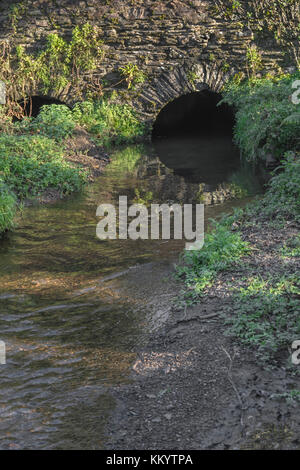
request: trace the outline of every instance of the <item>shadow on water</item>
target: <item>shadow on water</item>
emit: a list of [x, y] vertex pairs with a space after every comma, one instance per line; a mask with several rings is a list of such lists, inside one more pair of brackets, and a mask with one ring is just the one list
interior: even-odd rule
[[230, 136], [217, 136], [213, 138], [192, 136], [192, 137], [164, 139], [156, 140], [154, 145], [161, 161], [169, 168], [174, 170], [174, 174], [185, 177], [187, 181], [194, 183], [204, 183], [209, 185], [210, 189], [214, 189], [220, 184], [229, 181], [232, 173], [240, 169], [240, 158], [238, 149], [233, 144]]
[[240, 157], [238, 149], [233, 143], [233, 128], [235, 120], [233, 109], [226, 104], [220, 104], [222, 96], [206, 89], [202, 91], [182, 96], [166, 105], [159, 113], [153, 127], [152, 136], [157, 153], [161, 161], [169, 168], [173, 169], [175, 174], [185, 177], [189, 182], [210, 184], [210, 189], [215, 189], [217, 185], [227, 181], [231, 174], [240, 168]]
[[[114, 402], [106, 391], [107, 385], [128, 382], [129, 369], [135, 357], [135, 350], [144, 332], [145, 310], [134, 297], [118, 292], [118, 274], [123, 272], [126, 283], [126, 269], [140, 265], [140, 285], [135, 286], [136, 290], [149, 281], [143, 274], [142, 265], [147, 262], [172, 261], [184, 246], [184, 241], [172, 240], [166, 243], [159, 240], [127, 240], [101, 241], [96, 238], [96, 208], [101, 203], [117, 203], [119, 195], [127, 195], [130, 202], [192, 202], [206, 194], [214, 194], [215, 188], [234, 177], [237, 186], [240, 167], [219, 169], [218, 180], [211, 182], [212, 169], [208, 155], [205, 165], [201, 165], [201, 178], [192, 184], [163, 163], [173, 156], [176, 161], [179, 150], [178, 143], [171, 141], [168, 146], [166, 141], [158, 150], [152, 146], [131, 146], [115, 152], [104, 174], [81, 194], [48, 206], [33, 206], [25, 209], [16, 231], [9, 234], [0, 246], [1, 311], [0, 320], [1, 339], [7, 344], [7, 364], [0, 367], [1, 448], [54, 449], [64, 448], [97, 449], [103, 446], [103, 427]], [[191, 169], [198, 153], [197, 143], [193, 140], [182, 144], [180, 152], [184, 151]], [[213, 217], [244, 201], [243, 200], [207, 207], [206, 216]], [[250, 186], [255, 182], [255, 176], [247, 171], [248, 179], [241, 184]], [[113, 288], [109, 280], [115, 278]]]

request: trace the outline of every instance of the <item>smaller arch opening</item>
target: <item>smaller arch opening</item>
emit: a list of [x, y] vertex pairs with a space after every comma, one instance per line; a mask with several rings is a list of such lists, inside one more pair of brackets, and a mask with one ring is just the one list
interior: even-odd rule
[[58, 105], [63, 105], [67, 106], [68, 105], [64, 102], [58, 99], [53, 98], [48, 96], [42, 96], [32, 96], [25, 100], [20, 101], [19, 103], [24, 110], [24, 115], [30, 117], [36, 117], [39, 113], [42, 106], [47, 105], [57, 104]]

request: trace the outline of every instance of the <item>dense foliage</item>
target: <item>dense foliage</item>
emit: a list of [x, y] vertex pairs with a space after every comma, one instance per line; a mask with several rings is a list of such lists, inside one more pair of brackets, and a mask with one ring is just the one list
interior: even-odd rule
[[[202, 250], [184, 254], [184, 264], [178, 268], [178, 274], [184, 278], [186, 285], [184, 302], [197, 301], [217, 277], [218, 272], [234, 268], [236, 273], [239, 269], [237, 262], [251, 248], [244, 239], [242, 227], [267, 227], [282, 228], [291, 223], [295, 226], [300, 220], [300, 169], [299, 116], [300, 108], [289, 99], [293, 91], [292, 84], [300, 76], [285, 77], [280, 80], [269, 79], [259, 80], [251, 80], [244, 84], [231, 84], [225, 95], [225, 101], [237, 107], [235, 138], [246, 158], [253, 161], [265, 158], [270, 151], [281, 162], [273, 173], [265, 194], [244, 209], [236, 210], [232, 216], [225, 216], [205, 237], [205, 243]], [[295, 236], [278, 246], [276, 253], [267, 253], [267, 256], [276, 259], [272, 273], [263, 273], [259, 276], [251, 266], [247, 267], [247, 278], [239, 277], [238, 282], [232, 282], [230, 308], [223, 308], [223, 316], [228, 327], [225, 333], [254, 348], [259, 361], [275, 365], [284, 351], [284, 358], [288, 349], [300, 333], [299, 320], [299, 277], [294, 263], [300, 254], [299, 236]], [[295, 274], [287, 274], [289, 262]]]
[[71, 135], [76, 125], [72, 111], [67, 106], [51, 104], [53, 105], [43, 105], [37, 117], [33, 118], [25, 117], [22, 121], [14, 123], [13, 129], [14, 133], [26, 133], [42, 135], [46, 136], [59, 142]]
[[73, 110], [63, 105], [46, 105], [42, 107], [37, 117], [27, 117], [20, 121], [14, 123], [5, 114], [1, 114], [0, 125], [1, 132], [0, 139], [0, 173], [3, 182], [9, 190], [1, 192], [1, 217], [0, 232], [11, 227], [15, 206], [14, 193], [19, 200], [35, 196], [50, 188], [57, 190], [62, 194], [67, 194], [80, 189], [86, 180], [86, 173], [80, 167], [74, 167], [64, 159], [65, 147], [65, 139], [71, 136], [77, 125], [83, 127], [92, 134], [99, 145], [117, 144], [134, 141], [145, 132], [144, 126], [139, 122], [132, 108], [127, 105], [117, 103], [112, 96], [111, 100], [105, 99], [98, 101], [87, 101], [76, 104]]
[[114, 101], [113, 96], [111, 100], [105, 99], [97, 101], [87, 101], [76, 104], [73, 110], [73, 116], [77, 123], [84, 127], [90, 132], [96, 136], [100, 144], [107, 146], [112, 143], [117, 144], [132, 142], [145, 133], [145, 127], [139, 120], [135, 114], [133, 108], [126, 104], [120, 104]]
[[293, 219], [300, 222], [300, 159], [298, 155], [296, 157], [292, 152], [287, 154], [281, 165], [277, 170], [271, 181], [268, 189], [263, 199], [259, 204], [259, 215], [266, 218], [281, 218], [282, 220]]
[[85, 180], [85, 176], [83, 171], [77, 168], [73, 168], [63, 157], [63, 149], [57, 145], [55, 141], [43, 136], [11, 135], [2, 134], [0, 137], [0, 170], [3, 180], [16, 194], [19, 199], [34, 196], [49, 188], [55, 188], [62, 194], [66, 194], [79, 189]]
[[229, 326], [226, 333], [228, 335], [238, 337], [241, 342], [255, 348], [257, 358], [261, 361], [270, 360], [273, 362], [278, 353], [290, 346], [300, 333], [299, 313], [300, 303], [299, 299], [300, 291], [300, 285], [298, 276], [270, 277], [265, 280], [259, 277], [254, 277], [250, 279], [245, 287], [238, 288], [234, 289], [232, 302], [233, 306], [230, 310], [230, 315], [225, 317], [225, 323]]
[[5, 185], [0, 178], [0, 235], [4, 231], [13, 227], [14, 223], [14, 219], [16, 211], [16, 198], [6, 185]]
[[78, 167], [73, 167], [64, 157], [65, 150], [64, 139], [70, 135], [75, 127], [76, 123], [71, 111], [65, 106], [52, 105], [43, 107], [37, 118], [26, 118], [19, 122], [14, 123], [4, 116], [1, 120], [0, 149], [0, 173], [1, 177], [0, 194], [0, 233], [12, 227], [17, 206], [16, 201], [21, 201], [26, 198], [31, 198], [41, 194], [49, 189], [58, 191], [61, 195], [70, 193], [79, 190], [86, 181], [86, 172]]
[[279, 80], [270, 78], [264, 79], [252, 79], [243, 84], [233, 82], [227, 87], [223, 101], [235, 107], [237, 112], [236, 113], [235, 140], [241, 150], [243, 156], [248, 160], [255, 161], [266, 159], [270, 155], [280, 160], [286, 151], [296, 150], [300, 150], [299, 123], [296, 116], [300, 111], [300, 106], [293, 103], [291, 99], [293, 92], [292, 84], [296, 81], [300, 79], [300, 73], [291, 76], [287, 76]]

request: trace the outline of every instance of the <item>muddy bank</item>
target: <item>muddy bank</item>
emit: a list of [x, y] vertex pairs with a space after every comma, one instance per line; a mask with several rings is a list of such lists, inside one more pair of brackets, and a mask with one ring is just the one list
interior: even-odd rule
[[78, 127], [74, 130], [72, 137], [68, 138], [65, 143], [67, 151], [66, 156], [67, 160], [87, 169], [90, 172], [89, 181], [94, 181], [95, 177], [100, 175], [105, 167], [110, 161], [110, 159], [103, 147], [97, 145], [87, 131], [82, 128]]
[[[299, 273], [299, 259], [281, 260], [279, 246], [299, 232], [299, 226], [292, 223], [286, 225], [284, 229], [274, 229], [267, 223], [242, 229], [243, 238], [249, 241], [253, 249], [250, 256], [229, 271], [222, 273], [212, 287], [208, 289], [205, 296], [199, 305], [179, 311], [173, 303], [183, 285], [173, 279], [174, 267], [172, 263], [161, 265], [153, 274], [152, 267], [148, 268], [149, 280], [145, 288], [145, 298], [148, 298], [149, 320], [147, 326], [149, 330], [145, 343], [136, 348], [137, 359], [132, 366], [131, 383], [114, 387], [110, 391], [116, 402], [116, 408], [107, 430], [106, 449], [114, 449], [298, 449], [300, 445], [300, 433], [299, 404], [282, 398], [289, 390], [300, 389], [299, 371], [288, 370], [287, 363], [290, 351], [284, 351], [278, 359], [276, 366], [270, 367], [269, 363], [259, 364], [255, 350], [241, 345], [238, 341], [224, 336], [226, 316], [232, 312], [232, 284], [239, 285], [251, 275], [269, 272], [273, 274]], [[141, 275], [136, 272], [131, 276]]]

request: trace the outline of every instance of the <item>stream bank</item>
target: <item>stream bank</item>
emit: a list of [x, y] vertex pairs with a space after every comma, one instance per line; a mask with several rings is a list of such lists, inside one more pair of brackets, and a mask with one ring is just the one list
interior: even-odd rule
[[[181, 310], [172, 305], [159, 328], [149, 333], [148, 342], [137, 350], [138, 357], [132, 368], [132, 383], [113, 388], [112, 393], [117, 402], [114, 420], [110, 423], [106, 449], [299, 449], [299, 423], [300, 371], [298, 365], [292, 361], [293, 343], [300, 338], [299, 312], [300, 308], [300, 264], [299, 211], [300, 207], [299, 116], [299, 103], [292, 99], [292, 92], [298, 75], [258, 79], [255, 75], [246, 83], [231, 83], [226, 90], [224, 101], [237, 109], [234, 137], [245, 159], [254, 162], [281, 162], [281, 166], [273, 176], [261, 201], [229, 217], [207, 237], [203, 249], [185, 257], [186, 269], [182, 271], [182, 284], [175, 287], [169, 299], [170, 304], [178, 298], [185, 307]], [[150, 293], [159, 301], [160, 293], [155, 290], [160, 274]]]
[[[104, 448], [117, 450], [136, 449], [172, 449], [180, 450], [203, 449], [299, 449], [300, 424], [297, 398], [293, 399], [291, 391], [300, 389], [299, 366], [292, 366], [289, 361], [290, 351], [284, 348], [276, 358], [276, 363], [259, 362], [255, 348], [249, 348], [233, 338], [224, 335], [226, 328], [225, 321], [233, 312], [233, 289], [241, 286], [251, 277], [268, 273], [279, 277], [288, 273], [298, 275], [300, 266], [299, 258], [282, 258], [281, 248], [292, 238], [299, 234], [299, 224], [290, 221], [281, 228], [272, 228], [268, 222], [258, 224], [253, 217], [252, 224], [241, 229], [243, 239], [251, 244], [252, 252], [229, 270], [219, 274], [213, 286], [207, 289], [200, 304], [180, 310], [173, 303], [182, 287], [181, 281], [174, 281], [174, 265], [162, 266], [153, 273], [153, 267], [145, 267], [144, 275], [152, 280], [145, 287], [151, 305], [150, 329], [146, 343], [136, 350], [137, 358], [131, 370], [132, 383], [115, 386], [110, 391], [116, 401], [116, 407], [108, 428], [108, 437]], [[152, 321], [153, 317], [160, 318], [160, 322]], [[132, 273], [133, 278], [138, 274]]]
[[[50, 205], [27, 207], [16, 231], [7, 235], [0, 247], [1, 301], [1, 339], [7, 343], [8, 365], [1, 370], [3, 419], [0, 423], [2, 448], [59, 449], [85, 449], [186, 448], [298, 448], [297, 408], [299, 385], [296, 371], [286, 364], [290, 354], [287, 347], [275, 349], [275, 361], [262, 362], [261, 335], [267, 334], [268, 321], [246, 323], [232, 288], [245, 292], [247, 301], [252, 309], [250, 288], [265, 291], [266, 273], [270, 272], [274, 278], [284, 278], [281, 287], [269, 285], [274, 293], [271, 305], [282, 309], [277, 323], [285, 328], [283, 340], [297, 339], [295, 324], [297, 320], [295, 303], [296, 287], [286, 277], [291, 272], [296, 278], [299, 266], [290, 243], [299, 228], [295, 219], [284, 216], [277, 226], [259, 217], [259, 211], [250, 217], [237, 218], [226, 231], [239, 234], [251, 247], [250, 253], [216, 275], [212, 284], [206, 286], [198, 305], [180, 311], [173, 302], [187, 286], [173, 279], [174, 266], [184, 246], [184, 240], [98, 240], [95, 234], [97, 206], [103, 202], [117, 204], [120, 195], [125, 195], [131, 203], [205, 203], [206, 222], [245, 204], [245, 194], [257, 194], [257, 175], [248, 168], [242, 168], [237, 149], [233, 148], [231, 136], [211, 139], [167, 142], [161, 149], [137, 145], [116, 150], [103, 175], [83, 191]], [[267, 205], [275, 212], [297, 208], [297, 181], [299, 169], [295, 155], [288, 153], [286, 165], [289, 171], [286, 181], [275, 187]], [[231, 321], [236, 333], [241, 325], [242, 338], [223, 336], [228, 327], [227, 321]], [[46, 135], [36, 143], [47, 142], [49, 150], [58, 152], [59, 143], [51, 143]], [[15, 139], [25, 144], [31, 153], [32, 134]], [[286, 323], [291, 308], [292, 330]], [[79, 182], [76, 173], [72, 173], [75, 188]], [[74, 145], [75, 160], [81, 156]], [[289, 300], [281, 299], [282, 289]], [[85, 135], [79, 138], [85, 147]], [[250, 335], [246, 328], [254, 324]], [[58, 159], [64, 172], [63, 160]]]
[[[2, 416], [0, 423], [1, 449], [103, 449], [107, 436], [105, 428], [116, 403], [110, 392], [111, 388], [130, 383], [130, 370], [137, 358], [136, 352], [146, 344], [150, 310], [149, 294], [153, 301], [151, 325], [164, 325], [174, 293], [169, 287], [170, 281], [161, 279], [175, 268], [173, 264], [184, 247], [185, 240], [99, 240], [96, 236], [97, 217], [96, 212], [98, 205], [104, 202], [118, 205], [119, 195], [126, 195], [131, 203], [143, 198], [147, 205], [151, 201], [170, 204], [175, 201], [179, 203], [193, 202], [195, 197], [189, 182], [163, 165], [153, 147], [139, 144], [116, 150], [101, 177], [85, 186], [84, 190], [52, 203], [25, 207], [18, 226], [3, 238], [0, 248], [0, 274], [1, 278], [0, 301], [0, 320], [1, 340], [6, 342], [7, 363], [0, 371], [2, 390], [0, 401]], [[243, 203], [243, 198], [206, 206], [206, 218], [215, 217]], [[208, 182], [204, 192], [213, 194], [219, 185]], [[156, 300], [152, 295], [155, 286], [161, 290]], [[213, 159], [216, 144], [212, 142], [211, 155]], [[205, 184], [205, 171], [201, 177]], [[253, 175], [249, 173], [250, 183]]]

